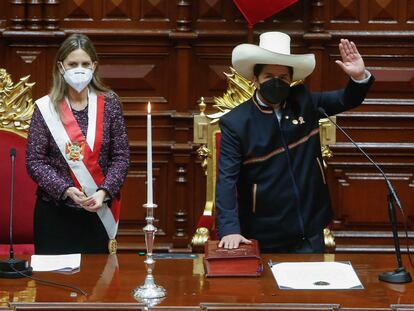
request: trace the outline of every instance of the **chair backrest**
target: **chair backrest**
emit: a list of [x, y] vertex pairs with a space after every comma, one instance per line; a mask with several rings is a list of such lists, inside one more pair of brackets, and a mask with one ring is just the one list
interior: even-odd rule
[[27, 83], [29, 77], [24, 77], [17, 84], [13, 84], [10, 77], [5, 70], [0, 68], [0, 186], [0, 254], [8, 254], [9, 250], [9, 234], [11, 175], [11, 162], [10, 151], [13, 147], [16, 150], [14, 178], [13, 215], [13, 241], [15, 254], [34, 253], [33, 240], [33, 215], [35, 200], [36, 185], [28, 175], [25, 166], [26, 140], [30, 120], [34, 107], [31, 96], [31, 88], [35, 83]]
[[[201, 145], [197, 151], [207, 178], [206, 193], [206, 202], [204, 210], [198, 222], [191, 244], [195, 250], [201, 250], [208, 239], [214, 239], [218, 237], [216, 235], [214, 213], [215, 207], [215, 185], [218, 172], [218, 163], [220, 147], [220, 130], [218, 125], [218, 121], [221, 116], [248, 99], [253, 95], [255, 88], [253, 84], [241, 76], [232, 68], [230, 73], [224, 73], [228, 80], [228, 87], [225, 93], [222, 97], [214, 98], [215, 105], [213, 107], [219, 112], [207, 115], [205, 113], [206, 105], [202, 97], [200, 101], [200, 114], [194, 116], [194, 142]], [[335, 127], [325, 118], [320, 121], [320, 135], [323, 157], [328, 158], [333, 155], [328, 145], [336, 142], [336, 134]], [[333, 237], [329, 229], [327, 227], [324, 232], [325, 236], [325, 244], [329, 249], [333, 249], [335, 245]], [[303, 83], [303, 81], [294, 81], [292, 85]]]

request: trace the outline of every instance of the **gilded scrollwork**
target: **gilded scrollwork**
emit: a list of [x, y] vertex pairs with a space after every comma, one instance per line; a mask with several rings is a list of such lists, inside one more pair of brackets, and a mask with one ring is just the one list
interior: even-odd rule
[[208, 159], [209, 158], [211, 158], [211, 153], [210, 151], [205, 144], [203, 144], [198, 148], [196, 152], [198, 157], [201, 161], [201, 166], [203, 169], [205, 173], [205, 175], [207, 175]]
[[214, 101], [215, 103], [214, 107], [218, 110], [225, 113], [231, 110], [243, 102], [249, 99], [253, 95], [255, 88], [254, 84], [246, 79], [240, 75], [230, 66], [230, 73], [223, 73], [226, 77], [228, 82], [228, 86], [226, 92], [220, 97], [214, 97]]
[[10, 76], [5, 69], [0, 68], [0, 130], [1, 128], [18, 133], [27, 132], [30, 124], [30, 120], [34, 110], [34, 102], [33, 104], [31, 89], [35, 83], [29, 83], [29, 75], [22, 78], [18, 83], [14, 84]]

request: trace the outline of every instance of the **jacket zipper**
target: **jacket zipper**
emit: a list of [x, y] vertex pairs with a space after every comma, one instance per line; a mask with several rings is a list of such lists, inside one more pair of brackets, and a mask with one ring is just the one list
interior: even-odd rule
[[[296, 205], [299, 222], [302, 235], [304, 238], [304, 224], [300, 209], [300, 196], [298, 187], [296, 183], [291, 164], [290, 159], [289, 150], [285, 141], [285, 139], [282, 132], [281, 121], [280, 123], [277, 117], [276, 111], [274, 109], [274, 113], [276, 120], [276, 121], [279, 127], [281, 139], [286, 153], [286, 156], [288, 164], [288, 170], [291, 177], [293, 187], [297, 200], [297, 205]], [[283, 112], [282, 115], [283, 117]]]

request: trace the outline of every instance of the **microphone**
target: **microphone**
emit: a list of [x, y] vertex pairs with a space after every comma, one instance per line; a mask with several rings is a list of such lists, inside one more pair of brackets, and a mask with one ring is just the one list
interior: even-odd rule
[[396, 215], [394, 205], [395, 202], [405, 219], [403, 208], [395, 190], [391, 182], [379, 165], [349, 136], [344, 129], [331, 119], [324, 109], [325, 108], [319, 107], [318, 111], [328, 119], [336, 128], [340, 130], [355, 147], [367, 158], [382, 175], [386, 183], [388, 190], [388, 194], [387, 198], [388, 204], [388, 211], [392, 230], [397, 262], [398, 268], [394, 271], [381, 273], [379, 276], [379, 280], [391, 283], [404, 283], [411, 282], [412, 280], [410, 273], [406, 271], [406, 270], [402, 263], [401, 253], [399, 240], [398, 236]]
[[13, 228], [13, 209], [14, 187], [14, 172], [16, 153], [16, 149], [12, 147], [10, 151], [11, 163], [11, 179], [10, 202], [9, 230], [9, 238], [10, 246], [9, 255], [9, 259], [0, 261], [0, 278], [17, 278], [29, 276], [32, 274], [32, 267], [29, 266], [27, 260], [15, 259], [14, 255], [13, 244], [13, 234], [12, 236]]

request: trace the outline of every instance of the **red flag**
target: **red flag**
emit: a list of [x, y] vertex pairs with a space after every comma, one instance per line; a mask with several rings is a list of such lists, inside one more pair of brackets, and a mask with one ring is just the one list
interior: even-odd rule
[[262, 20], [279, 12], [298, 1], [299, 0], [233, 0], [236, 5], [244, 16], [248, 23], [249, 29], [256, 23]]

